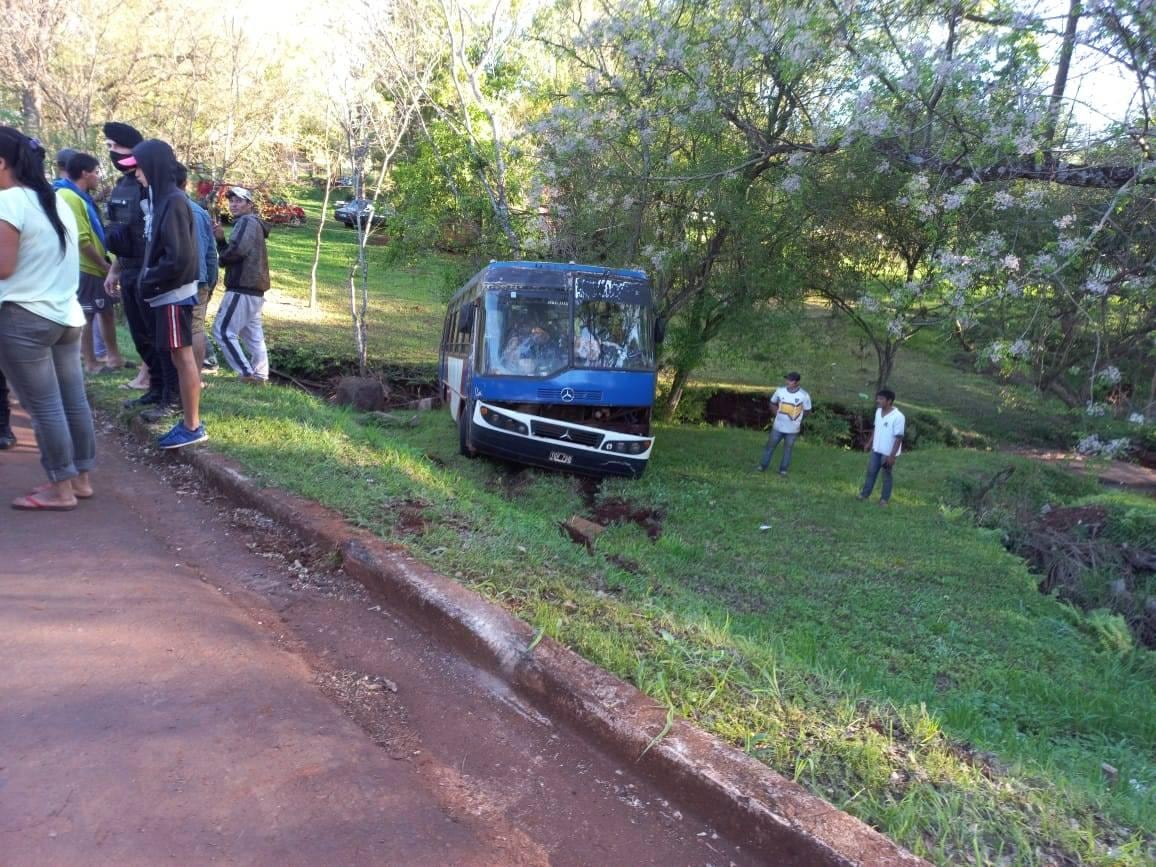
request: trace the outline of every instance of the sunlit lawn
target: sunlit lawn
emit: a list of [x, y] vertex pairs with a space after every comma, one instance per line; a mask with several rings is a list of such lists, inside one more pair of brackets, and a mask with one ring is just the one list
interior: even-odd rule
[[[299, 199], [309, 218], [305, 227], [274, 227], [268, 239], [272, 288], [266, 297], [263, 320], [274, 363], [287, 352], [308, 353], [320, 358], [353, 360], [356, 356], [350, 298], [349, 273], [357, 255], [357, 232], [332, 221], [333, 200], [323, 234], [317, 276], [317, 307], [308, 306], [318, 218], [321, 204], [319, 193]], [[429, 365], [435, 363], [445, 303], [465, 265], [454, 257], [433, 255], [414, 260], [389, 261], [387, 247], [374, 243], [367, 245], [369, 300], [368, 311], [369, 330], [368, 353], [372, 365]]]

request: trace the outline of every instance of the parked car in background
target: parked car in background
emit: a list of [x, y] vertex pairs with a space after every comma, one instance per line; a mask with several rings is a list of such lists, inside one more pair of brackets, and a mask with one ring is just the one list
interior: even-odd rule
[[258, 194], [258, 209], [261, 218], [270, 224], [282, 224], [292, 226], [303, 226], [307, 220], [303, 209], [281, 197]]
[[384, 219], [385, 214], [377, 211], [372, 201], [364, 198], [356, 198], [336, 205], [334, 213], [335, 219], [350, 228], [355, 228], [360, 220], [362, 225], [369, 226]]

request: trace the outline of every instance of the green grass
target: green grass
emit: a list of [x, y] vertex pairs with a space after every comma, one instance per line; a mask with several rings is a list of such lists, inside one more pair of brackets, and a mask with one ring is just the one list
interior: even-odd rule
[[[357, 256], [357, 233], [332, 220], [333, 206], [342, 196], [331, 197], [318, 268], [318, 306], [309, 308], [310, 279], [322, 193], [312, 189], [298, 201], [307, 212], [306, 227], [274, 227], [268, 239], [272, 289], [267, 295], [263, 316], [267, 339], [275, 363], [284, 360], [306, 367], [336, 361], [348, 364], [356, 358], [350, 302], [349, 271]], [[436, 360], [448, 287], [455, 286], [465, 267], [457, 257], [429, 256], [407, 261], [395, 261], [386, 245], [367, 245], [370, 298], [369, 313], [369, 357], [372, 365], [432, 365]]]
[[[1074, 445], [1073, 432], [1080, 419], [1058, 400], [1044, 397], [1027, 387], [1000, 382], [950, 364], [951, 348], [928, 331], [900, 351], [889, 385], [897, 392], [897, 404], [905, 411], [923, 412], [962, 432], [981, 435], [997, 442]], [[843, 317], [833, 317], [827, 309], [812, 303], [794, 318], [786, 331], [769, 324], [767, 339], [752, 346], [749, 352], [717, 351], [691, 381], [700, 389], [729, 388], [768, 391], [781, 384], [785, 371], [798, 370], [815, 403], [836, 402], [851, 408], [873, 408], [877, 365], [874, 350]]]
[[[1156, 662], [1150, 652], [1111, 649], [1076, 611], [1035, 591], [1037, 579], [1003, 548], [999, 533], [974, 527], [952, 498], [962, 481], [989, 474], [1015, 458], [965, 450], [926, 449], [902, 457], [891, 510], [855, 502], [864, 456], [800, 442], [789, 479], [751, 473], [763, 440], [755, 431], [662, 427], [651, 468], [640, 482], [606, 481], [599, 494], [662, 510], [664, 534], [654, 543], [636, 526], [612, 526], [600, 537], [593, 557], [561, 536], [557, 523], [586, 509], [579, 485], [570, 477], [528, 470], [514, 475], [492, 462], [459, 457], [456, 429], [444, 412], [422, 414], [417, 427], [388, 431], [362, 425], [356, 416], [286, 388], [252, 390], [218, 377], [203, 406], [214, 448], [240, 461], [257, 477], [339, 509], [357, 524], [410, 546], [417, 557], [499, 602], [541, 630], [916, 851], [939, 863], [1151, 863], [1156, 829]], [[1088, 483], [1050, 477], [1051, 470], [1018, 461], [1019, 472], [1074, 496], [1095, 491]], [[398, 529], [401, 509], [421, 510], [428, 530], [411, 536]], [[110, 407], [122, 394], [102, 382], [96, 398]], [[1103, 775], [1103, 762], [1119, 770], [1114, 780]]]

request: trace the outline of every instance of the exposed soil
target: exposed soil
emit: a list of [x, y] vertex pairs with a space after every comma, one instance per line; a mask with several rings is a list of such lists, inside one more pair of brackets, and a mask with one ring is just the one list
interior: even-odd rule
[[[722, 390], [716, 392], [707, 400], [704, 411], [704, 420], [711, 424], [723, 424], [736, 427], [763, 429], [770, 425], [773, 419], [766, 394]], [[825, 403], [824, 408], [847, 422], [851, 438], [851, 446], [858, 449], [864, 447], [868, 441], [873, 421], [873, 411], [856, 411], [836, 403]]]
[[427, 532], [428, 526], [425, 516], [425, 510], [431, 505], [420, 500], [408, 499], [399, 504], [394, 504], [388, 507], [393, 514], [397, 531], [402, 535], [419, 536]]
[[[1038, 586], [1041, 593], [1056, 595], [1085, 611], [1106, 608], [1124, 617], [1136, 641], [1143, 646], [1156, 649], [1156, 597], [1145, 594], [1149, 576], [1156, 574], [1156, 539], [1147, 546], [1125, 545], [1107, 536], [1111, 513], [1102, 506], [1057, 507], [1025, 523], [1021, 530], [1015, 534], [1010, 545], [1013, 551], [1024, 558], [1035, 573], [1042, 576]], [[1089, 576], [1106, 575], [1112, 578], [1098, 577], [1090, 581]]]
[[1078, 527], [1082, 529], [1085, 535], [1095, 536], [1107, 521], [1108, 513], [1105, 508], [1098, 506], [1085, 506], [1054, 509], [1041, 516], [1038, 522], [1039, 527], [1060, 533], [1068, 533]]
[[[322, 400], [332, 400], [337, 390], [337, 383], [342, 377], [357, 374], [356, 366], [349, 359], [324, 356], [304, 357], [286, 354], [272, 357], [271, 380], [275, 383], [297, 387]], [[397, 367], [370, 371], [367, 376], [380, 380], [385, 386], [388, 397], [385, 410], [406, 408], [424, 399], [437, 399], [440, 393], [435, 372], [426, 367]]]
[[597, 505], [593, 511], [592, 520], [604, 526], [633, 523], [641, 527], [652, 541], [659, 539], [663, 531], [662, 521], [664, 516], [661, 510], [636, 505], [621, 499], [608, 499]]

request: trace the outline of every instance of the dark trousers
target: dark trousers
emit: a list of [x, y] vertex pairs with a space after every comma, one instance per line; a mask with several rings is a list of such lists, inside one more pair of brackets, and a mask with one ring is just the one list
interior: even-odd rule
[[1, 370], [0, 373], [0, 432], [5, 432], [5, 429], [9, 427], [10, 423], [9, 391], [6, 378]]
[[151, 307], [140, 298], [136, 283], [140, 272], [126, 269], [121, 274], [122, 298], [126, 319], [135, 348], [149, 371], [149, 391], [169, 401], [175, 402], [179, 400], [179, 384], [176, 370], [168, 351], [158, 351], [156, 336], [156, 318]]

